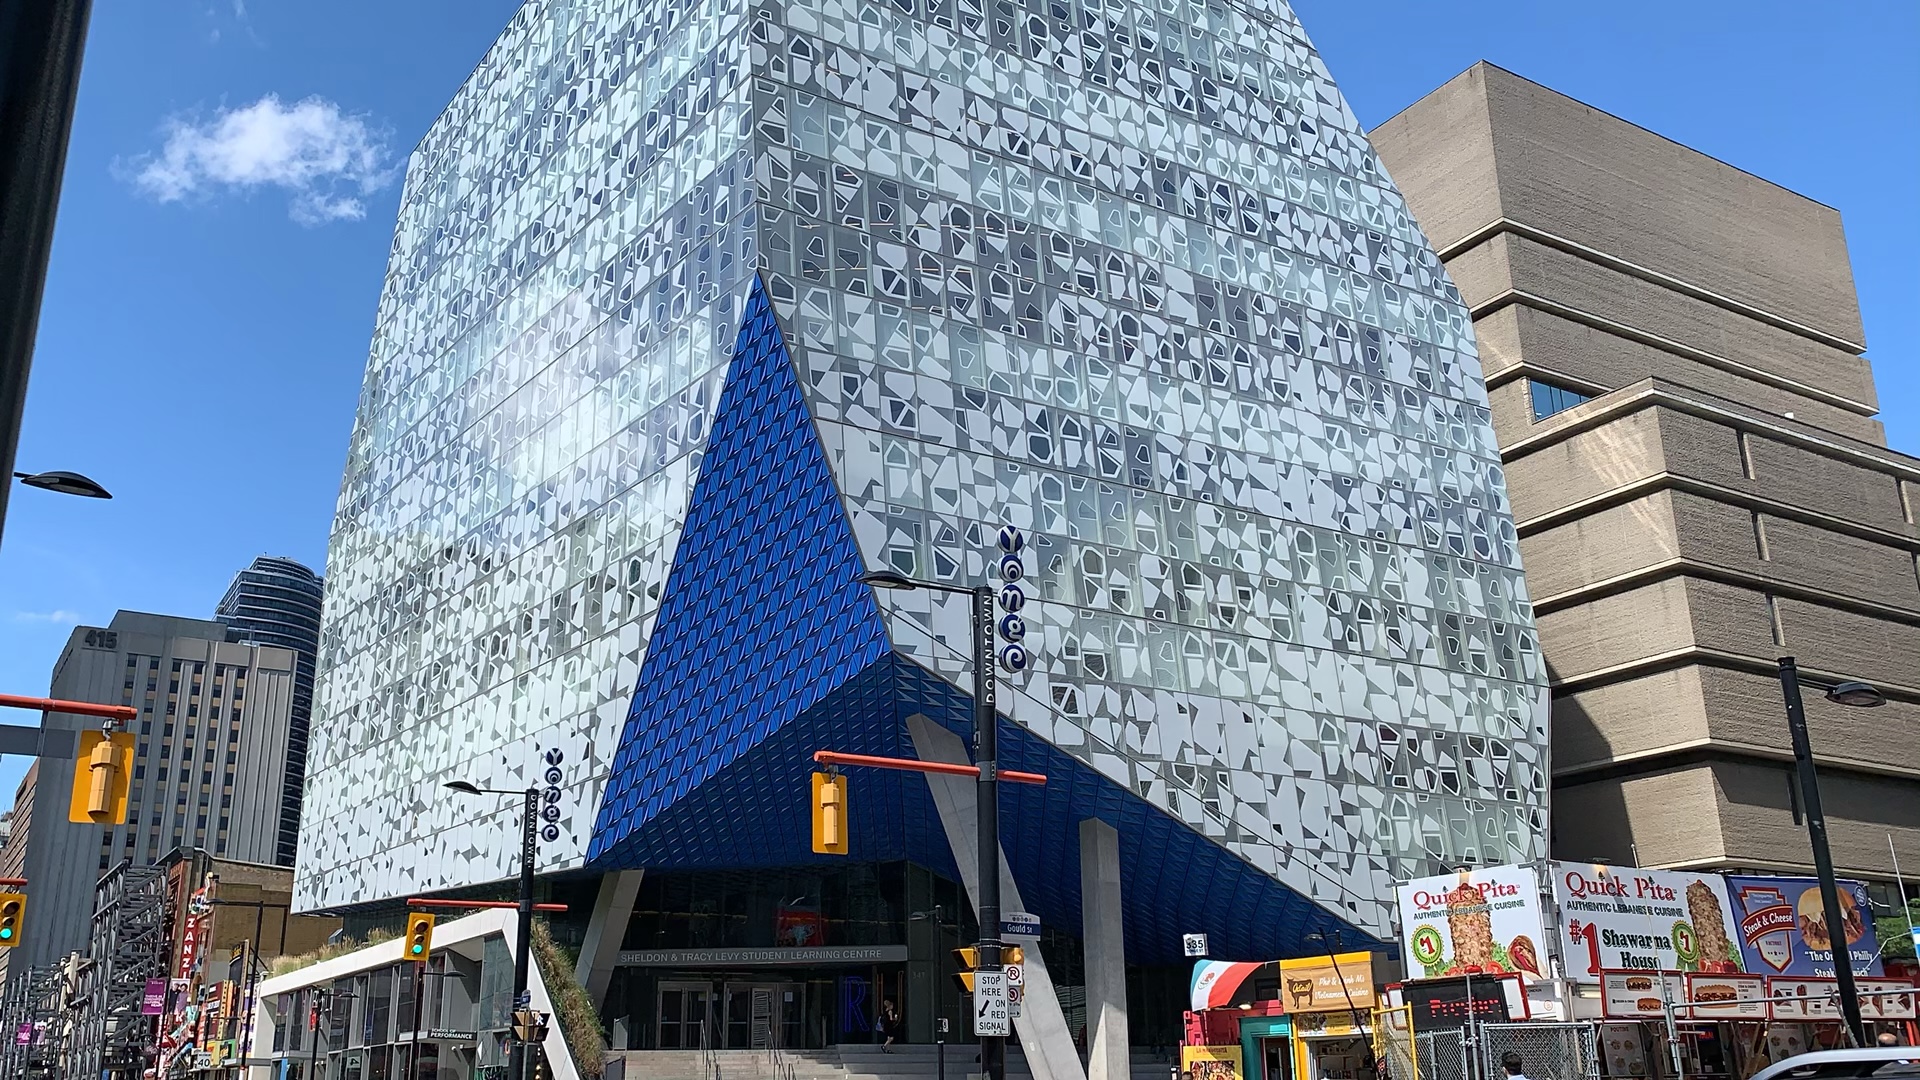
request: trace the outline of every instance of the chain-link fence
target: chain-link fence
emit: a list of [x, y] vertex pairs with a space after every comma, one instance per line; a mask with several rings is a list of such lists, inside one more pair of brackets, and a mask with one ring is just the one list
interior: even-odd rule
[[[1503, 1077], [1502, 1061], [1508, 1053], [1519, 1055], [1522, 1070], [1529, 1080], [1598, 1080], [1600, 1069], [1594, 1028], [1591, 1024], [1528, 1022], [1501, 1024], [1480, 1024], [1476, 1031], [1483, 1078], [1494, 1080]], [[1440, 1080], [1437, 1074], [1426, 1073], [1424, 1077]]]
[[1420, 1033], [1416, 1037], [1416, 1048], [1420, 1069], [1419, 1080], [1475, 1080], [1465, 1031], [1461, 1029], [1441, 1029]]
[[1374, 1051], [1382, 1080], [1418, 1080], [1419, 1075], [1414, 1048], [1414, 1035], [1411, 1025], [1411, 1007], [1402, 1006], [1395, 1008], [1383, 1008], [1376, 1012], [1374, 1027]]

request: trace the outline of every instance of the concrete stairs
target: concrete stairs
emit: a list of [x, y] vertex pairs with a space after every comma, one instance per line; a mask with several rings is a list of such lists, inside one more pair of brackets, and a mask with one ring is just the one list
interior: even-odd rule
[[[715, 1051], [711, 1058], [701, 1051], [630, 1051], [618, 1053], [620, 1080], [937, 1080], [939, 1073], [936, 1047], [924, 1045], [897, 1046], [891, 1054], [883, 1053], [877, 1045], [840, 1045], [826, 1050], [783, 1051], [779, 1068], [768, 1051]], [[975, 1046], [970, 1043], [947, 1046], [945, 1077], [949, 1080], [971, 1080], [978, 1075]], [[1143, 1058], [1136, 1051], [1131, 1080], [1169, 1080], [1168, 1062]], [[1018, 1047], [1009, 1046], [1007, 1080], [1032, 1080], [1032, 1075]]]

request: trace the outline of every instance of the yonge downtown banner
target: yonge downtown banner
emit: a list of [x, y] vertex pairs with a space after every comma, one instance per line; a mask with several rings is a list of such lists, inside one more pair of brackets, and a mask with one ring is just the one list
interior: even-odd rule
[[[1739, 942], [1748, 970], [1767, 974], [1829, 978], [1835, 975], [1833, 949], [1818, 880], [1806, 877], [1756, 877], [1730, 876], [1726, 879], [1737, 923]], [[1838, 888], [1845, 947], [1857, 975], [1878, 976], [1883, 972], [1880, 952], [1864, 886], [1856, 881], [1838, 881]]]

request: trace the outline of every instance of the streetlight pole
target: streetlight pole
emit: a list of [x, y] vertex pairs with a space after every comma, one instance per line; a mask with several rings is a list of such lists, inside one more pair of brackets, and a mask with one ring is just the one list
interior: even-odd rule
[[[1000, 888], [995, 657], [994, 590], [988, 586], [965, 587], [912, 579], [891, 571], [875, 571], [861, 575], [860, 582], [878, 588], [923, 589], [967, 596], [970, 602], [976, 767], [979, 771], [977, 783], [977, 920], [980, 936], [977, 944], [979, 969], [997, 971], [1003, 967], [1000, 937]], [[989, 1080], [1005, 1080], [1005, 1035], [979, 1035], [981, 1066]]]
[[[1837, 983], [1837, 992], [1845, 1026], [1854, 1046], [1865, 1046], [1865, 1032], [1830, 849], [1806, 720], [1795, 657], [1780, 657], [1778, 667], [1797, 770], [1802, 807], [1806, 819]], [[1825, 696], [1837, 704], [1859, 707], [1875, 707], [1885, 703], [1884, 695], [1865, 683], [1847, 682], [1831, 686]]]
[[[529, 1010], [530, 946], [534, 908], [534, 873], [537, 854], [540, 788], [530, 785], [524, 792], [480, 787], [466, 781], [452, 781], [444, 787], [467, 794], [487, 794], [523, 797], [522, 841], [519, 878], [518, 933], [516, 944], [512, 1011]], [[508, 1080], [524, 1080], [528, 1056], [526, 1044], [516, 1033], [509, 1040]]]

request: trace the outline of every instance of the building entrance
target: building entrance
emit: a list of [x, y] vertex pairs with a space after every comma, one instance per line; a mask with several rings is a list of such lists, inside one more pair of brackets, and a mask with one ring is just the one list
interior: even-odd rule
[[664, 982], [659, 985], [656, 1014], [658, 1018], [657, 1045], [660, 1049], [698, 1049], [716, 1042], [712, 1028], [712, 986], [703, 982]]
[[792, 1047], [802, 1045], [801, 1020], [805, 1010], [805, 985], [797, 982], [727, 982], [724, 986], [724, 1024], [723, 1049], [767, 1049], [775, 1046]]

